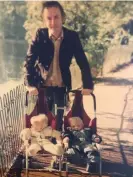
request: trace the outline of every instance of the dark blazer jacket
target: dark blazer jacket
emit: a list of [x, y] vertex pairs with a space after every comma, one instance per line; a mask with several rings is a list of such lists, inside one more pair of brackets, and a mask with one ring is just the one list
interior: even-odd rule
[[[39, 28], [37, 32], [35, 38], [29, 47], [24, 65], [25, 71], [25, 84], [30, 86], [34, 86], [38, 88], [42, 87], [44, 82], [42, 78], [40, 70], [37, 64], [41, 64], [46, 71], [48, 71], [54, 55], [54, 46], [48, 35], [48, 29], [46, 28]], [[86, 88], [93, 89], [93, 84], [89, 64], [85, 55], [80, 41], [77, 32], [68, 29], [64, 27], [63, 26], [64, 38], [61, 44], [60, 48], [59, 57], [59, 63], [61, 71], [63, 81], [65, 85], [68, 89], [71, 89], [71, 77], [69, 67], [71, 63], [72, 58], [75, 57], [77, 63], [81, 70], [83, 86], [83, 88]]]

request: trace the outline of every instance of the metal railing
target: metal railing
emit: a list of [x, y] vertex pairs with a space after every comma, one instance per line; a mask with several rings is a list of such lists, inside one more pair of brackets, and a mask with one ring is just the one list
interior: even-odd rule
[[6, 174], [9, 170], [13, 163], [21, 146], [21, 142], [19, 136], [21, 130], [25, 127], [24, 115], [24, 111], [25, 93], [25, 89], [24, 85], [21, 85], [12, 90], [8, 93], [3, 95], [3, 97], [0, 97], [0, 177], [6, 176]]

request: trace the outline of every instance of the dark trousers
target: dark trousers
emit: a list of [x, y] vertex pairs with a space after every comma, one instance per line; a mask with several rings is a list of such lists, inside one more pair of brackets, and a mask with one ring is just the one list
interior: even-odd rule
[[[61, 107], [63, 108], [66, 104], [66, 88], [64, 87], [49, 87], [47, 88], [46, 89], [46, 93], [45, 91], [48, 106], [50, 111], [56, 116], [56, 130], [57, 130], [61, 131], [62, 130], [62, 126], [63, 120], [62, 122], [64, 111], [65, 110], [58, 108], [56, 111], [55, 108], [56, 110], [55, 105], [56, 103], [57, 107]], [[57, 115], [56, 113], [57, 111]]]

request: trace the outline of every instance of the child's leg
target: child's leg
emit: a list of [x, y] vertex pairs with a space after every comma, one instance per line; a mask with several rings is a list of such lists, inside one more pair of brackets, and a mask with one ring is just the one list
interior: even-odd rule
[[96, 150], [95, 147], [91, 144], [89, 144], [85, 146], [84, 149], [84, 153], [86, 154], [87, 160], [86, 171], [88, 172], [92, 172], [92, 173], [97, 171], [98, 168], [97, 167], [96, 161], [95, 156], [96, 158], [96, 152], [95, 154]]
[[63, 145], [58, 144], [54, 144], [52, 143], [48, 140], [43, 140], [42, 146], [44, 149], [46, 151], [54, 155], [60, 156], [64, 154], [64, 150], [62, 146]]
[[92, 144], [86, 144], [83, 146], [83, 150], [85, 154], [86, 153], [94, 151], [95, 148], [94, 147]]
[[94, 147], [92, 144], [86, 144], [83, 148], [84, 153], [87, 155], [87, 161], [89, 162], [93, 161], [94, 157], [93, 155]]
[[29, 148], [28, 149], [28, 156], [34, 156], [38, 153], [37, 152], [41, 150], [41, 149], [40, 145], [36, 144], [31, 144]]

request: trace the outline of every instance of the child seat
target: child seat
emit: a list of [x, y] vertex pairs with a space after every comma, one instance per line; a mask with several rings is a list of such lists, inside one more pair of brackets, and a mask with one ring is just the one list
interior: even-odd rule
[[[97, 124], [97, 119], [95, 115], [93, 119], [90, 119], [90, 118], [85, 111], [83, 104], [83, 96], [81, 92], [82, 91], [77, 90], [71, 92], [75, 93], [75, 96], [72, 107], [71, 108], [67, 114], [65, 113], [63, 125], [64, 123], [64, 125], [65, 130], [68, 126], [69, 128], [69, 118], [72, 117], [80, 117], [83, 121], [85, 127], [88, 128], [88, 127], [91, 128], [92, 132], [96, 134], [97, 134], [97, 127], [96, 122]], [[26, 114], [26, 126], [28, 129], [31, 125], [30, 124], [30, 118], [35, 115], [37, 115], [43, 113], [47, 115], [49, 121], [49, 125], [54, 129], [56, 128], [56, 116], [55, 116], [49, 111], [44, 89], [42, 89], [41, 91], [40, 89], [39, 95], [35, 101], [34, 106], [30, 114]], [[94, 103], [94, 112], [96, 112], [96, 102], [95, 95], [93, 94], [90, 95], [92, 96]], [[26, 106], [28, 106], [28, 94], [27, 92], [26, 102]], [[101, 173], [101, 160], [100, 162], [100, 175]], [[33, 100], [34, 102], [34, 99]]]
[[[75, 90], [77, 91], [71, 91], [75, 93], [75, 96], [71, 110], [70, 110], [64, 120], [65, 129], [67, 127], [69, 127], [69, 118], [72, 117], [80, 117], [83, 121], [85, 128], [89, 128], [88, 127], [92, 129], [92, 132], [96, 134], [97, 132], [97, 127], [96, 122], [97, 124], [97, 118], [95, 117], [92, 119], [88, 116], [84, 108], [83, 103], [83, 96], [80, 90]], [[94, 103], [94, 113], [96, 110], [96, 104], [95, 95], [93, 94], [90, 95], [92, 96]]]
[[[96, 147], [96, 151], [91, 154], [93, 157], [94, 155], [95, 163], [97, 160], [98, 164], [94, 163], [93, 164], [91, 168], [91, 172], [93, 173], [97, 172], [99, 175], [100, 176], [102, 172], [101, 167], [101, 158], [100, 151], [97, 146], [95, 142], [95, 138], [99, 138], [99, 142], [100, 144], [102, 140], [101, 138], [97, 133], [97, 127], [96, 122], [97, 124], [96, 111], [96, 99], [94, 94], [92, 93], [91, 95], [93, 100], [94, 106], [94, 118], [91, 119], [87, 114], [84, 108], [83, 101], [83, 96], [81, 92], [81, 91], [76, 90], [75, 92], [74, 90], [75, 96], [71, 110], [69, 111], [64, 120], [64, 125], [66, 130], [69, 126], [70, 127], [69, 123], [69, 119], [72, 117], [80, 117], [82, 120], [84, 124], [84, 128], [88, 128], [88, 130], [90, 130], [92, 134], [96, 134], [95, 135], [92, 140], [93, 141], [93, 145]], [[76, 161], [76, 168], [81, 168], [83, 165], [85, 168], [85, 160], [84, 162], [85, 156], [80, 152], [72, 156], [71, 158], [69, 157], [70, 162], [74, 163], [74, 166]], [[71, 164], [72, 165], [73, 167], [73, 164]]]

